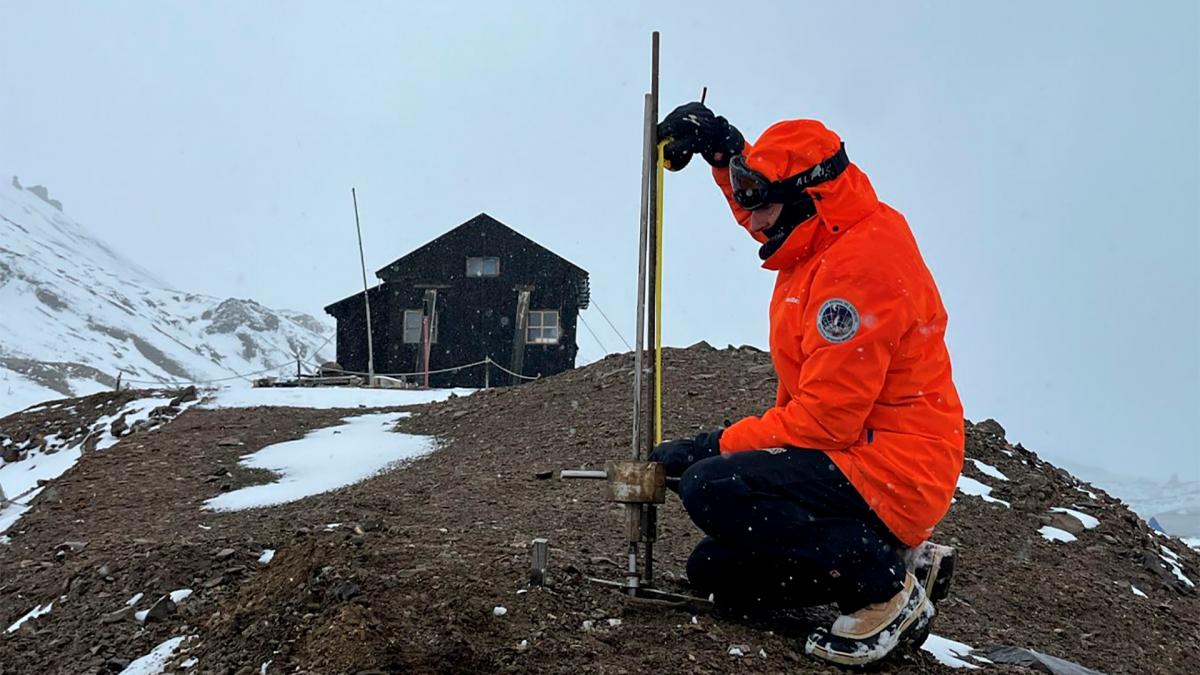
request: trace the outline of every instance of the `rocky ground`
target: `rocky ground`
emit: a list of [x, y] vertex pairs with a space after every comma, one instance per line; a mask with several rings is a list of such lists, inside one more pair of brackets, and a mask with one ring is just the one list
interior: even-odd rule
[[[204, 501], [230, 489], [271, 480], [270, 473], [238, 466], [239, 456], [335, 423], [355, 410], [189, 408], [168, 424], [126, 436], [110, 449], [91, 451], [38, 498], [0, 546], [0, 630], [35, 608], [54, 603], [49, 611], [0, 636], [0, 673], [114, 673], [171, 637], [185, 637], [167, 672], [240, 673], [470, 672], [623, 673], [658, 672], [834, 672], [804, 657], [801, 636], [830, 613], [822, 607], [781, 620], [743, 619], [632, 600], [586, 581], [587, 576], [618, 578], [623, 551], [620, 510], [604, 501], [599, 483], [538, 478], [560, 468], [597, 467], [627, 455], [632, 365], [627, 354], [521, 387], [492, 390], [413, 409], [400, 430], [439, 437], [438, 451], [348, 488], [275, 507], [222, 514], [201, 509]], [[1191, 673], [1200, 644], [1200, 596], [1174, 572], [1200, 582], [1200, 557], [1176, 541], [1152, 533], [1124, 505], [1006, 441], [1001, 426], [991, 421], [968, 427], [966, 476], [991, 487], [992, 502], [961, 492], [937, 537], [960, 547], [961, 561], [952, 598], [942, 604], [933, 632], [985, 650], [1008, 645], [1027, 647], [1109, 673]], [[669, 350], [665, 358], [666, 435], [688, 435], [742, 415], [758, 413], [774, 399], [775, 383], [767, 354], [751, 349]], [[685, 591], [684, 562], [699, 535], [672, 495], [660, 512], [659, 572], [666, 587]], [[529, 542], [537, 536], [551, 540], [548, 587], [528, 588]], [[891, 664], [889, 672], [924, 673], [946, 670], [920, 651]], [[0, 432], [13, 438], [29, 430], [32, 417], [0, 418]], [[1072, 532], [1078, 540], [1055, 543], [1038, 533], [1045, 525]], [[193, 592], [176, 603], [163, 597], [186, 588]], [[268, 565], [258, 561], [267, 548], [276, 551]], [[1072, 507], [1084, 520], [1050, 509]], [[997, 672], [1028, 672], [1012, 666], [992, 666]], [[1088, 530], [1086, 514], [1100, 521]]]

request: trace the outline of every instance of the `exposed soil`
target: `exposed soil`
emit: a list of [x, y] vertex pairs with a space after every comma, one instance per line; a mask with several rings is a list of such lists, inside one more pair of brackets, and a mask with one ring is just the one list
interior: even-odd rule
[[[108, 450], [88, 452], [8, 533], [12, 544], [0, 547], [0, 630], [36, 606], [54, 601], [53, 610], [0, 637], [0, 673], [112, 673], [172, 636], [189, 636], [167, 672], [194, 657], [192, 672], [232, 673], [285, 672], [467, 672], [624, 673], [657, 672], [836, 672], [803, 656], [802, 637], [814, 622], [829, 620], [827, 607], [772, 619], [731, 617], [688, 611], [630, 598], [585, 581], [584, 576], [619, 578], [624, 551], [620, 509], [604, 501], [599, 482], [537, 479], [538, 472], [601, 465], [628, 455], [632, 368], [628, 354], [541, 381], [417, 408], [400, 430], [437, 436], [442, 442], [435, 453], [351, 487], [276, 507], [232, 513], [205, 512], [202, 503], [223, 491], [271, 479], [267, 472], [240, 468], [237, 458], [267, 445], [296, 438], [359, 411], [280, 408], [188, 410], [166, 426], [127, 437]], [[963, 472], [989, 485], [1011, 508], [960, 493], [937, 538], [960, 547], [960, 566], [951, 598], [942, 604], [933, 632], [983, 649], [1007, 644], [1028, 647], [1110, 673], [1191, 673], [1200, 647], [1200, 598], [1162, 562], [1162, 545], [1177, 555], [1185, 575], [1200, 582], [1200, 557], [1173, 540], [1154, 534], [1120, 503], [1006, 441], [997, 423], [968, 426], [968, 455], [1002, 471], [1010, 481], [989, 477], [969, 461]], [[686, 435], [764, 409], [773, 400], [775, 382], [767, 355], [754, 349], [720, 350], [699, 346], [665, 355], [666, 435]], [[672, 495], [661, 510], [657, 568], [664, 587], [685, 591], [684, 562], [699, 536]], [[195, 591], [162, 621], [139, 622], [121, 613], [127, 599], [143, 592], [136, 609], [147, 610], [163, 595], [185, 587]], [[551, 541], [549, 587], [528, 589], [529, 541], [538, 536]], [[931, 656], [919, 651], [890, 665], [889, 673], [943, 672]], [[1079, 532], [1073, 543], [1050, 542], [1037, 532], [1045, 523]], [[1071, 507], [1099, 518], [1092, 530], [1050, 507]], [[0, 420], [0, 433], [29, 423], [15, 416]], [[267, 566], [256, 561], [267, 547], [278, 552]], [[1005, 665], [996, 672], [1027, 672]]]

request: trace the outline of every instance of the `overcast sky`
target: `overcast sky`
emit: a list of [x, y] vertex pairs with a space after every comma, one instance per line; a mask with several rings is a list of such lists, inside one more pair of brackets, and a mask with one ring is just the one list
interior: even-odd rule
[[[12, 2], [0, 0], [0, 161], [30, 183], [46, 183], [73, 218], [176, 288], [313, 312], [356, 290], [360, 282], [349, 187], [356, 185], [372, 271], [483, 210], [590, 271], [595, 302], [631, 336], [643, 92], [648, 88], [650, 31], [662, 30], [662, 107], [667, 110], [709, 88], [708, 104], [752, 138], [780, 118], [818, 117], [843, 136], [851, 158], [871, 177], [881, 198], [906, 214], [949, 308], [951, 357], [969, 418], [1000, 419], [1014, 440], [1047, 455], [1132, 474], [1200, 478], [1200, 206], [1200, 20], [1195, 2], [785, 3], [711, 2], [621, 3]], [[765, 345], [772, 274], [759, 268], [755, 245], [734, 223], [700, 160], [666, 184], [666, 342]], [[605, 347], [581, 330], [581, 356], [588, 361], [624, 347], [594, 310], [583, 314]]]

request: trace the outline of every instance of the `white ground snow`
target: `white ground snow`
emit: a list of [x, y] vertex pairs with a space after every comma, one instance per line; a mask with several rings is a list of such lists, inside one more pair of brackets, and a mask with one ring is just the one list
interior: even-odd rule
[[150, 653], [132, 661], [119, 675], [161, 675], [165, 670], [167, 664], [184, 641], [189, 638], [186, 636], [179, 636], [165, 641], [157, 646]]
[[990, 496], [990, 493], [993, 488], [985, 484], [964, 475], [960, 475], [957, 484], [957, 489], [965, 494], [977, 496], [987, 502], [1003, 504], [1006, 508], [1011, 506], [1008, 502]]
[[939, 663], [954, 668], [980, 669], [980, 666], [965, 660], [973, 650], [972, 646], [933, 634], [930, 634], [921, 649], [933, 655]]
[[[121, 438], [112, 435], [111, 426], [121, 415], [125, 415], [125, 423], [127, 427], [131, 427], [136, 423], [149, 418], [151, 412], [156, 408], [168, 405], [172, 399], [168, 397], [150, 397], [132, 401], [116, 414], [100, 418], [97, 423], [104, 426], [103, 435], [95, 447], [99, 450], [105, 450], [116, 444]], [[195, 403], [190, 402], [179, 407], [181, 412]]]
[[1190, 587], [1195, 587], [1195, 583], [1183, 573], [1182, 566], [1180, 565], [1178, 555], [1166, 547], [1159, 545], [1163, 553], [1160, 557], [1163, 561], [1167, 563], [1176, 578], [1183, 582]]
[[169, 594], [172, 601], [177, 604], [181, 603], [193, 593], [192, 589], [178, 589], [180, 590], [173, 591]]
[[[35, 383], [22, 375], [8, 369], [0, 368], [0, 417], [4, 417], [39, 403], [62, 398], [63, 394]], [[102, 385], [96, 383], [93, 390], [81, 392], [81, 396], [99, 391]]]
[[1089, 514], [1073, 509], [1062, 507], [1053, 507], [1050, 511], [1055, 512], [1065, 513], [1075, 518], [1081, 522], [1085, 529], [1093, 529], [1101, 524], [1099, 520]]
[[391, 427], [408, 413], [379, 413], [347, 417], [340, 426], [323, 428], [311, 432], [301, 439], [272, 445], [242, 458], [241, 464], [248, 467], [268, 469], [280, 475], [280, 479], [268, 484], [251, 486], [220, 495], [206, 502], [206, 509], [229, 511], [283, 504], [359, 482], [397, 462], [421, 456], [433, 450], [434, 442], [432, 438], [392, 432]]
[[1182, 542], [1189, 547], [1196, 550], [1200, 550], [1200, 537], [1186, 537], [1181, 539]]
[[[78, 461], [82, 452], [81, 445], [74, 448], [62, 447], [55, 452], [33, 451], [22, 461], [11, 463], [0, 462], [0, 486], [8, 497], [14, 501], [0, 510], [0, 533], [7, 531], [29, 507], [30, 502], [42, 491], [37, 486], [39, 480], [50, 481], [62, 475]], [[118, 413], [98, 419], [97, 425], [102, 425], [101, 436], [96, 446], [99, 451], [110, 448], [120, 440], [111, 434], [111, 424], [122, 414], [127, 413], [126, 422], [131, 427], [135, 422], [148, 418], [151, 411], [170, 402], [169, 398], [149, 397], [131, 401]], [[46, 437], [47, 449], [64, 445], [57, 441], [55, 434]]]
[[1050, 541], [1072, 542], [1076, 541], [1076, 537], [1071, 533], [1061, 529], [1050, 526], [1044, 526], [1039, 529], [1039, 533], [1046, 539]]
[[282, 388], [268, 387], [258, 388], [242, 386], [217, 389], [201, 403], [203, 407], [220, 408], [270, 406], [316, 408], [344, 408], [397, 406], [421, 404], [445, 400], [452, 395], [463, 396], [473, 393], [472, 389], [430, 389], [432, 390], [340, 387], [296, 387]]
[[12, 633], [16, 631], [28, 620], [34, 618], [44, 615], [50, 612], [53, 606], [53, 601], [43, 606], [39, 605], [34, 608], [18, 619], [6, 629], [6, 633]]
[[[39, 452], [31, 452], [27, 459], [19, 462], [0, 464], [0, 482], [5, 494], [14, 501], [0, 510], [0, 533], [7, 531], [29, 507], [29, 502], [40, 493], [42, 488], [36, 488], [37, 480], [51, 480], [61, 475], [71, 468], [81, 455], [81, 448], [75, 448], [60, 451], [47, 456]], [[20, 498], [16, 497], [31, 489], [35, 489]]]
[[261, 554], [257, 561], [259, 564], [266, 565], [272, 561], [275, 554], [275, 549], [265, 549]]
[[1130, 584], [1132, 592], [1136, 595], [1140, 597], [1147, 598], [1147, 594], [1142, 591], [1135, 586]]
[[1004, 481], [1009, 481], [1008, 477], [995, 467], [975, 459], [968, 458], [976, 467], [979, 470], [986, 475]]

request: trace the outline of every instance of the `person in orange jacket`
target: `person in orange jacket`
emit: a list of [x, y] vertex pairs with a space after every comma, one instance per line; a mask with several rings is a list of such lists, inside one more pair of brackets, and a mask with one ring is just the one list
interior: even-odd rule
[[770, 353], [779, 380], [775, 405], [760, 416], [744, 418], [721, 430], [659, 444], [650, 460], [665, 463], [668, 476], [680, 476], [679, 492], [686, 511], [706, 535], [688, 561], [688, 580], [726, 607], [838, 605], [841, 614], [829, 628], [818, 629], [806, 640], [807, 653], [846, 666], [877, 662], [901, 645], [918, 646], [927, 636], [935, 602], [947, 595], [955, 550], [927, 541], [950, 505], [964, 457], [963, 416], [944, 339], [948, 316], [904, 216], [879, 200], [866, 175], [850, 161], [840, 137], [815, 120], [788, 120], [771, 125], [752, 146], [734, 127], [699, 102], [679, 106], [658, 125], [668, 169], [681, 170], [696, 153], [705, 157], [739, 224], [759, 242], [763, 267], [778, 273], [770, 308]]

